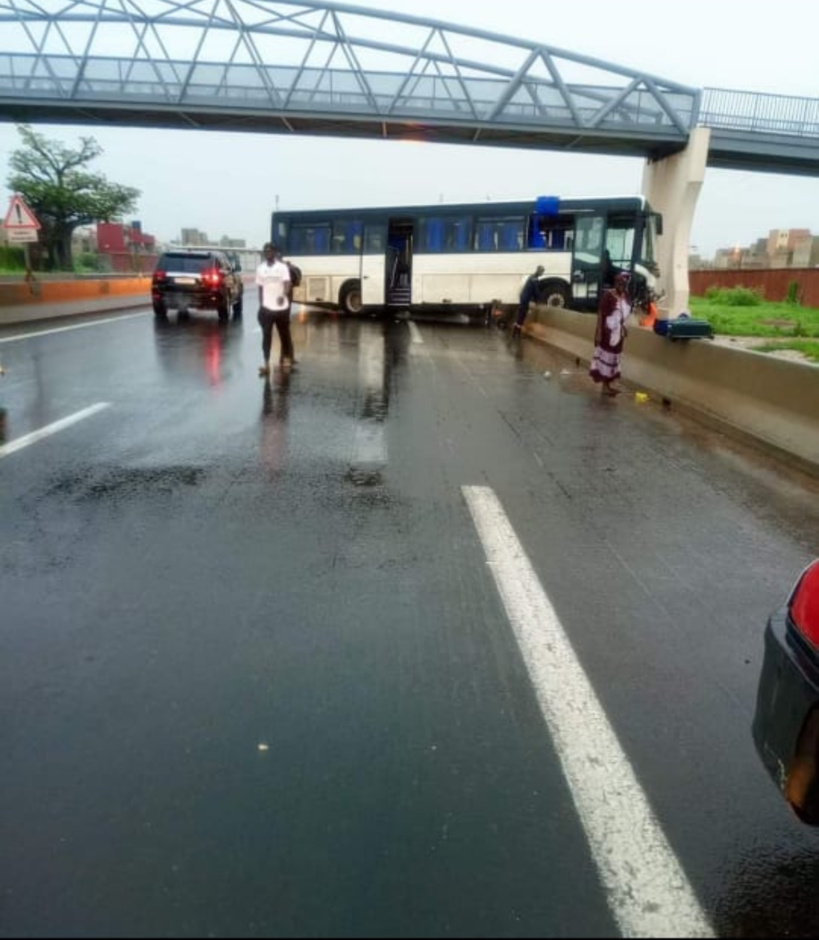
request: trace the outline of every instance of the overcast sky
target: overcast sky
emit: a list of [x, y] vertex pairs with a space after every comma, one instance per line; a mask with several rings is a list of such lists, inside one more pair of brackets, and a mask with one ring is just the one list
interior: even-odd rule
[[[258, 246], [269, 236], [270, 215], [278, 194], [281, 208], [307, 208], [520, 198], [548, 194], [581, 196], [638, 193], [641, 187], [643, 160], [502, 149], [186, 131], [111, 130], [95, 127], [39, 125], [37, 130], [74, 146], [82, 133], [94, 136], [106, 151], [95, 166], [110, 178], [143, 191], [135, 217], [162, 241], [178, 237], [182, 227], [199, 227], [215, 240], [227, 234]], [[819, 97], [819, 5], [811, 0], [725, 0], [690, 0], [675, 4], [651, 0], [585, 0], [579, 4], [544, 0], [503, 0], [492, 5], [468, 0], [415, 0], [387, 7], [458, 24], [525, 38], [644, 71], [687, 85]], [[819, 236], [819, 179], [708, 169], [691, 236], [695, 246], [708, 257], [719, 247], [750, 244], [773, 228], [809, 228]], [[20, 144], [14, 124], [0, 123], [0, 182], [8, 179], [8, 154]], [[358, 0], [357, 6], [384, 9], [388, 4]]]

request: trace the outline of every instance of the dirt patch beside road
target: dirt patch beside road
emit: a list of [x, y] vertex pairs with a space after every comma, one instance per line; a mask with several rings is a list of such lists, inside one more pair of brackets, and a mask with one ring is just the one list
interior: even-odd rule
[[[759, 347], [775, 343], [777, 339], [769, 337], [739, 337], [717, 336], [713, 339], [717, 344], [733, 348], [738, 348], [753, 352]], [[780, 349], [773, 351], [765, 351], [764, 355], [771, 356], [792, 361], [796, 361], [819, 367], [819, 363], [813, 361], [797, 350], [789, 349]]]

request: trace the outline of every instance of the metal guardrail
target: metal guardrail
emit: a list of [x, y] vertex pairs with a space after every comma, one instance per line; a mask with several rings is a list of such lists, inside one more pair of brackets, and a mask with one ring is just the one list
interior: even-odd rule
[[819, 139], [819, 99], [778, 95], [734, 90], [705, 88], [703, 92], [699, 124], [714, 129], [731, 130], [773, 135]]

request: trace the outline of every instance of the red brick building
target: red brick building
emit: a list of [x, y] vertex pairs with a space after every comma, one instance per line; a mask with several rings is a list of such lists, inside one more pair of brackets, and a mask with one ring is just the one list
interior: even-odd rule
[[127, 226], [119, 222], [111, 223], [97, 223], [97, 249], [99, 254], [108, 258], [112, 271], [124, 273], [141, 272], [151, 272], [157, 260], [155, 236], [143, 233], [140, 221], [136, 221]]

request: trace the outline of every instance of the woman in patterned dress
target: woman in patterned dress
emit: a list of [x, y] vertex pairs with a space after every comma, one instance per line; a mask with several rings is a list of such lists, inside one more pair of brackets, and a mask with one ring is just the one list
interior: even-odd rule
[[626, 323], [632, 312], [631, 300], [627, 292], [629, 275], [621, 271], [615, 276], [613, 289], [606, 290], [601, 298], [596, 329], [594, 354], [590, 370], [590, 374], [595, 383], [602, 384], [602, 394], [612, 397], [618, 395], [620, 390], [611, 384], [620, 378], [620, 362], [626, 331]]

